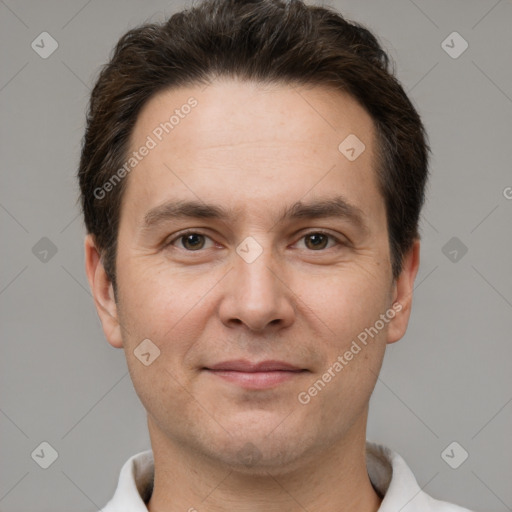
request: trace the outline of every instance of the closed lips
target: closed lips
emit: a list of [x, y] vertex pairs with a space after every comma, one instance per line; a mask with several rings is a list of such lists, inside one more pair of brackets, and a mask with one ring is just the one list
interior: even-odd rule
[[264, 361], [259, 363], [255, 363], [244, 360], [235, 360], [233, 361], [225, 361], [205, 368], [205, 369], [215, 371], [234, 371], [251, 373], [258, 372], [285, 371], [291, 371], [295, 372], [306, 371], [288, 363], [280, 361]]

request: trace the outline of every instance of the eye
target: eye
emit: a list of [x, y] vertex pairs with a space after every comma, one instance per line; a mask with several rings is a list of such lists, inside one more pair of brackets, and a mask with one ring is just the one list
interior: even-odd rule
[[[180, 233], [167, 243], [166, 246], [178, 246], [175, 244], [179, 243], [179, 248], [191, 252], [197, 252], [203, 249], [207, 249], [206, 242], [208, 239], [213, 243], [210, 237], [202, 233], [195, 231], [187, 231]], [[323, 231], [312, 231], [302, 236], [300, 240], [304, 240], [306, 249], [317, 252], [337, 246], [343, 246], [347, 244], [331, 234]], [[332, 243], [329, 247], [329, 239]]]
[[[309, 249], [315, 251], [320, 251], [327, 248], [330, 248], [337, 245], [341, 246], [346, 244], [340, 240], [329, 233], [321, 231], [313, 231], [315, 232], [310, 232], [302, 236], [300, 240], [305, 240], [305, 246]], [[329, 239], [333, 240], [334, 244], [329, 247], [327, 247]]]
[[182, 248], [188, 251], [193, 252], [205, 248], [205, 240], [210, 238], [208, 236], [198, 232], [192, 231], [186, 231], [188, 232], [183, 232], [173, 239], [165, 245], [174, 246], [175, 242], [180, 242]]

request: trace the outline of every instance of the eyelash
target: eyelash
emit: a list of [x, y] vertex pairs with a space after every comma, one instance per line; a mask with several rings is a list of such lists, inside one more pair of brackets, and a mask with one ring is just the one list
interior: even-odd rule
[[[346, 246], [349, 244], [341, 240], [330, 233], [325, 231], [319, 230], [315, 230], [302, 234], [299, 240], [301, 240], [306, 237], [313, 234], [320, 234], [328, 237], [336, 242], [336, 245], [329, 249], [333, 249], [337, 246]], [[173, 239], [165, 243], [165, 247], [172, 246], [174, 242], [175, 242], [189, 235], [194, 234], [200, 235], [212, 239], [207, 235], [197, 230], [190, 230], [179, 233]], [[195, 251], [188, 250], [183, 248], [179, 248], [187, 252], [192, 253], [197, 253], [202, 252], [202, 248]], [[310, 250], [310, 252], [324, 252], [330, 248], [316, 250]]]

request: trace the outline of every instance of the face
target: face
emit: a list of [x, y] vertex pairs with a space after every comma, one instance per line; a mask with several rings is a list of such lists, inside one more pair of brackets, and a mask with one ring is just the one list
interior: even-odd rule
[[[117, 260], [118, 300], [116, 304], [90, 237], [86, 242], [88, 274], [107, 339], [114, 347], [124, 347], [133, 385], [147, 411], [152, 441], [170, 443], [232, 466], [243, 463], [249, 449], [264, 469], [289, 467], [365, 431], [367, 407], [381, 364], [386, 344], [398, 340], [405, 332], [410, 310], [410, 296], [418, 262], [416, 243], [398, 281], [392, 278], [385, 205], [376, 183], [376, 137], [371, 117], [348, 95], [318, 87], [306, 88], [225, 81], [213, 83], [205, 89], [192, 87], [163, 92], [149, 100], [139, 115], [131, 139], [131, 151], [139, 151], [140, 161], [130, 170], [121, 210]], [[172, 128], [164, 124], [178, 108]]]

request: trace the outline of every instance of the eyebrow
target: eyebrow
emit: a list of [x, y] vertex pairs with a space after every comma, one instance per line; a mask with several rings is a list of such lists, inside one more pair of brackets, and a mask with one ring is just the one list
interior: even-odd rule
[[[225, 221], [235, 219], [240, 216], [241, 212], [240, 208], [230, 209], [218, 205], [210, 204], [199, 201], [189, 200], [191, 201], [169, 201], [153, 208], [146, 213], [142, 225], [142, 231], [148, 231], [167, 221], [185, 218], [210, 219]], [[334, 197], [305, 203], [300, 201], [285, 207], [277, 218], [276, 224], [286, 220], [303, 219], [315, 219], [336, 217], [346, 219], [366, 234], [370, 231], [365, 221], [365, 216], [360, 208], [350, 203], [340, 195]]]

